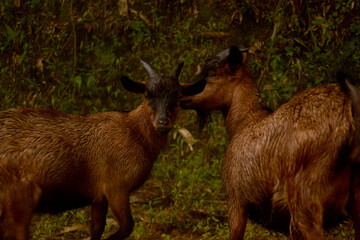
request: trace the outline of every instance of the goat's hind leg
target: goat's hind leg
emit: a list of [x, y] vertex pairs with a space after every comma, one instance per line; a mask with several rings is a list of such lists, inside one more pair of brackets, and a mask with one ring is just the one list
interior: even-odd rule
[[350, 202], [351, 206], [351, 213], [355, 231], [355, 238], [356, 240], [360, 240], [360, 163], [355, 163], [353, 166], [352, 170], [351, 187], [351, 198]]
[[247, 220], [248, 216], [247, 215], [247, 210], [245, 206], [243, 206], [238, 202], [237, 202], [235, 198], [234, 200], [230, 200], [229, 213], [229, 222], [230, 230], [231, 240], [242, 240], [244, 237]]
[[[291, 216], [291, 229], [299, 230], [301, 234], [299, 234], [296, 230], [294, 236], [290, 235], [289, 239], [295, 239], [318, 240], [326, 240], [323, 228], [323, 216], [324, 212], [323, 208], [321, 204], [320, 197], [310, 193], [314, 190], [310, 188], [304, 189], [304, 186], [300, 184], [288, 191], [288, 203]], [[298, 236], [302, 234], [302, 237]]]

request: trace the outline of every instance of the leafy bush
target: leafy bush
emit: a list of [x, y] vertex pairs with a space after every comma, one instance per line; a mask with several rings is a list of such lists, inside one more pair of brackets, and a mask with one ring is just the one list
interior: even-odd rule
[[[0, 6], [0, 109], [15, 107], [51, 107], [62, 111], [76, 113], [89, 113], [114, 109], [119, 110], [132, 110], [142, 101], [139, 96], [125, 92], [119, 81], [120, 75], [127, 75], [135, 80], [147, 80], [148, 76], [140, 64], [140, 59], [147, 61], [162, 73], [168, 74], [178, 62], [185, 61], [185, 66], [180, 77], [181, 82], [190, 82], [196, 71], [198, 64], [203, 64], [206, 58], [233, 44], [251, 48], [247, 64], [258, 84], [267, 105], [274, 109], [289, 99], [299, 90], [333, 82], [335, 73], [339, 68], [343, 68], [355, 79], [359, 79], [360, 69], [360, 0], [290, 1], [281, 0], [259, 1], [207, 1], [203, 0], [155, 1], [119, 0], [93, 1], [27, 0], [2, 0]], [[226, 197], [220, 181], [222, 159], [227, 139], [221, 114], [216, 113], [201, 133], [197, 132], [195, 115], [194, 111], [180, 111], [175, 128], [170, 135], [168, 146], [163, 150], [154, 166], [152, 177], [133, 197], [132, 203], [136, 224], [132, 239], [222, 239], [229, 235], [226, 219]], [[58, 216], [36, 216], [32, 228], [33, 238], [42, 239], [54, 236], [68, 227], [77, 226], [77, 232], [68, 231], [56, 238], [82, 238], [89, 236], [88, 229], [78, 224], [89, 224], [89, 210], [70, 211]], [[252, 224], [246, 232], [248, 240], [263, 237], [276, 239], [285, 237]], [[177, 131], [181, 126], [189, 129], [198, 139], [192, 152]], [[351, 223], [347, 222], [329, 233], [335, 240], [344, 236], [352, 236]], [[110, 220], [114, 217], [110, 213], [106, 236], [117, 228]]]

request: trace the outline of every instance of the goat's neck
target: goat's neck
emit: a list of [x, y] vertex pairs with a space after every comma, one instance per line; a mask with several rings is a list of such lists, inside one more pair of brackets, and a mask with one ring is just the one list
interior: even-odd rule
[[129, 113], [129, 122], [133, 130], [134, 134], [136, 134], [137, 140], [142, 143], [144, 147], [148, 150], [150, 154], [154, 154], [154, 157], [156, 157], [160, 150], [165, 144], [167, 140], [167, 134], [163, 135], [156, 132], [149, 118], [148, 113], [148, 106], [145, 105], [148, 104], [144, 101], [134, 110]]
[[267, 116], [269, 112], [263, 104], [260, 95], [260, 93], [254, 81], [247, 75], [239, 80], [239, 84], [235, 87], [232, 96], [232, 100], [229, 106], [225, 109], [223, 111], [225, 118], [226, 126], [228, 135], [230, 139], [238, 132], [254, 124]]

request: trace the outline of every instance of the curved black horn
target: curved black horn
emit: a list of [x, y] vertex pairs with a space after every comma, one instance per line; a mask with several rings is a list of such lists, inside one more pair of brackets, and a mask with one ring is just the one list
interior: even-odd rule
[[149, 64], [142, 60], [141, 61], [141, 62], [144, 68], [145, 68], [149, 75], [150, 79], [158, 79], [160, 77], [155, 71]]
[[172, 71], [171, 72], [170, 76], [174, 78], [178, 79], [179, 76], [181, 71], [184, 64], [184, 62], [181, 62], [178, 66], [174, 67]]
[[[226, 49], [216, 55], [216, 57], [219, 57], [221, 62], [222, 61], [224, 60], [229, 56], [230, 52], [230, 48]], [[249, 48], [242, 48], [237, 50], [239, 50], [239, 52], [248, 52]]]
[[229, 55], [230, 51], [229, 47], [228, 49], [226, 49], [216, 55], [216, 57], [219, 57], [220, 61], [222, 61], [226, 59]]

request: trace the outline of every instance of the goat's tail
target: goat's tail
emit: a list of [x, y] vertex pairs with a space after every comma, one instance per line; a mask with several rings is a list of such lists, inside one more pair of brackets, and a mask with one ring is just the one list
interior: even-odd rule
[[355, 130], [355, 134], [353, 143], [353, 150], [351, 154], [351, 159], [357, 162], [360, 162], [360, 89], [354, 86], [347, 77], [345, 73], [343, 72], [338, 72], [337, 75], [337, 79], [340, 84], [340, 85], [345, 92], [351, 96], [352, 102], [352, 113]]

